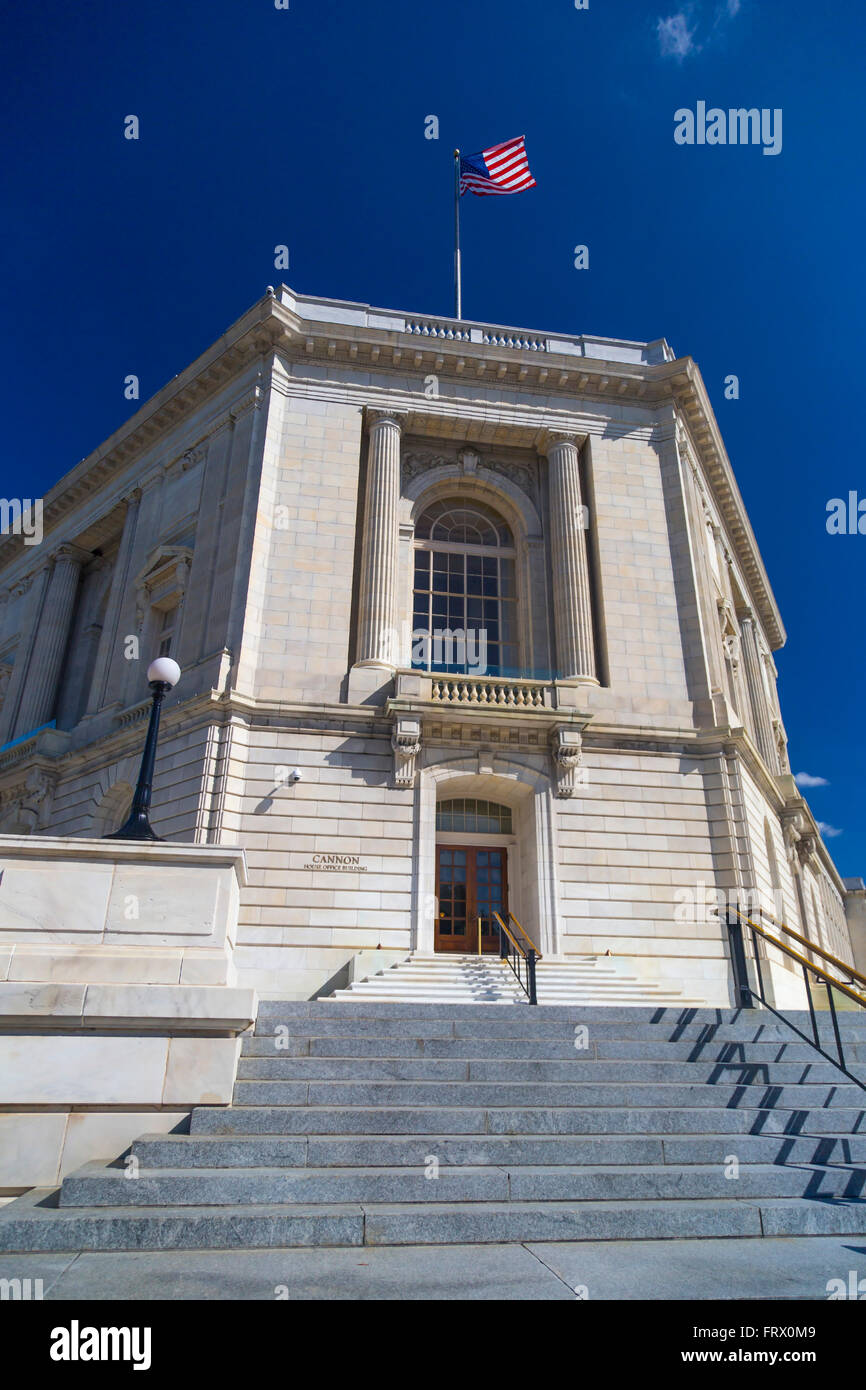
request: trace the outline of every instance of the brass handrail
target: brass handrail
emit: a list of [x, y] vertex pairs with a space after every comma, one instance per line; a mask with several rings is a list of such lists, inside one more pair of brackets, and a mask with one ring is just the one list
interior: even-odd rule
[[[498, 925], [500, 958], [510, 969], [527, 996], [530, 1005], [538, 1005], [537, 990], [536, 967], [538, 955], [533, 944], [514, 915], [509, 911], [508, 915], [529, 944], [525, 946], [517, 939], [498, 911], [494, 911], [492, 915]], [[513, 947], [514, 959], [512, 959], [508, 943]], [[521, 970], [521, 961], [524, 967], [525, 979]]]
[[779, 941], [758, 924], [735, 908], [736, 915], [763, 938], [808, 969], [819, 978], [849, 997], [862, 1007], [866, 1008], [866, 998], [840, 982], [820, 967], [810, 961], [792, 948]]
[[[494, 911], [493, 915], [502, 927], [516, 948], [525, 959], [526, 957], [526, 948], [521, 945], [515, 938], [503, 920], [500, 914]], [[509, 918], [515, 923], [533, 951], [535, 951], [536, 959], [542, 959], [541, 953], [513, 913], [509, 912]]]
[[781, 922], [768, 912], [759, 907], [758, 912], [761, 917], [767, 919], [784, 932], [797, 940], [803, 945], [860, 982], [866, 986], [866, 976], [830, 953], [798, 932]]
[[524, 959], [526, 958], [526, 951], [516, 940], [498, 912], [494, 911], [493, 915], [496, 919], [511, 941], [515, 948]]
[[509, 911], [509, 917], [517, 926], [524, 937], [536, 954], [536, 958], [540, 960], [542, 958], [542, 954], [539, 949], [513, 913]]

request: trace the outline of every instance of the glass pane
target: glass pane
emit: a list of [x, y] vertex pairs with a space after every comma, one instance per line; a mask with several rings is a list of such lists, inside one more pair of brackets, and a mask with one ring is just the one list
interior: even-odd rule
[[[436, 825], [438, 830], [452, 830], [459, 833], [512, 833], [512, 812], [508, 806], [482, 799], [450, 799], [437, 804]], [[486, 850], [479, 852], [476, 862], [477, 867], [484, 870], [489, 864], [501, 869], [503, 862], [503, 851]], [[453, 850], [441, 850], [442, 855], [449, 854], [448, 863], [465, 865], [465, 851]], [[441, 857], [440, 866], [446, 861]]]

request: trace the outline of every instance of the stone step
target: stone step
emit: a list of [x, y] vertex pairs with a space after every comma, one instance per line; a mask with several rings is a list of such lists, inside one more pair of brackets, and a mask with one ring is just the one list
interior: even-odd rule
[[[377, 990], [392, 984], [396, 987], [423, 985], [442, 988], [451, 987], [473, 990], [489, 987], [523, 993], [522, 987], [508, 967], [495, 971], [436, 970], [399, 968], [381, 973], [334, 994], [330, 998], [349, 1000], [357, 998], [366, 987]], [[539, 988], [549, 992], [558, 989], [597, 989], [602, 996], [607, 990], [637, 993], [659, 994], [681, 1005], [684, 997], [680, 990], [611, 972], [584, 970], [566, 971], [554, 973], [537, 970], [536, 981]]]
[[861, 1235], [866, 1229], [866, 1209], [863, 1205], [801, 1199], [640, 1202], [597, 1202], [572, 1205], [566, 1202], [408, 1206], [375, 1206], [365, 1210], [365, 1243], [373, 1245], [444, 1244], [463, 1243], [605, 1240], [674, 1239], [718, 1236]]
[[549, 1135], [644, 1134], [687, 1135], [691, 1134], [817, 1136], [828, 1134], [866, 1135], [866, 1104], [855, 1107], [779, 1108], [712, 1106], [653, 1107], [600, 1105], [576, 1108], [541, 1105], [497, 1108], [433, 1106], [262, 1106], [198, 1107], [192, 1111], [190, 1130], [192, 1135], [405, 1135], [456, 1134]]
[[[586, 1047], [576, 1048], [573, 1032], [564, 1037], [545, 1038], [491, 1038], [474, 1035], [468, 1038], [416, 1038], [392, 1035], [358, 1036], [342, 1033], [335, 1036], [313, 1037], [245, 1036], [241, 1051], [242, 1059], [303, 1057], [340, 1058], [500, 1058], [565, 1060], [575, 1057], [604, 1060], [689, 1060], [794, 1063], [819, 1063], [822, 1059], [811, 1044], [777, 1039], [758, 1041], [726, 1041], [714, 1038], [705, 1043], [699, 1037], [672, 1042], [663, 1039], [633, 1040], [598, 1038], [590, 1032]], [[866, 1063], [866, 1044], [853, 1044], [849, 1061]]]
[[319, 1080], [378, 1081], [467, 1081], [515, 1083], [526, 1082], [621, 1082], [626, 1074], [631, 1084], [661, 1082], [715, 1085], [768, 1085], [833, 1084], [841, 1079], [837, 1068], [819, 1058], [808, 1063], [719, 1061], [702, 1058], [683, 1060], [599, 1060], [573, 1050], [568, 1059], [509, 1059], [320, 1057], [281, 1056], [241, 1058], [238, 1068], [238, 1087], [243, 1081], [266, 1080], [290, 1082]]
[[[482, 1022], [490, 1016], [490, 1010], [486, 1005], [477, 1003], [455, 1004], [380, 1002], [372, 1001], [364, 1003], [360, 1009], [351, 1008], [327, 997], [313, 1001], [260, 1000], [258, 1018], [260, 1022], [312, 1020], [319, 1017], [352, 1018], [354, 1014], [377, 1019], [409, 1019], [415, 1022], [446, 1019], [463, 1021], [476, 1020]], [[646, 1006], [627, 1006], [613, 1011], [602, 1005], [576, 1014], [574, 1006], [552, 1006], [544, 1011], [545, 1021], [627, 1021], [636, 1023], [669, 1022], [698, 1022], [709, 1023], [731, 1021], [748, 1013], [754, 1017], [756, 1011]], [[514, 1017], [526, 1015], [531, 1006], [520, 1003], [503, 1006], [503, 1014], [509, 1007]]]
[[[419, 984], [389, 991], [385, 988], [375, 991], [360, 987], [352, 995], [339, 991], [332, 997], [338, 1000], [350, 998], [354, 1001], [378, 1001], [387, 999], [405, 1002], [417, 997], [419, 1001], [447, 1003], [450, 999], [457, 1003], [481, 1002], [498, 1006], [512, 1005], [514, 1001], [513, 996], [497, 987], [470, 991], [457, 987], [453, 989], [436, 985]], [[536, 1002], [542, 1007], [548, 1007], [561, 1003], [575, 1006], [605, 1004], [610, 1007], [647, 1002], [647, 992], [643, 990], [631, 992], [624, 988], [593, 988], [544, 992], [539, 989]], [[669, 996], [658, 995], [659, 1000], [662, 1004]]]
[[286, 1206], [183, 1207], [173, 1211], [130, 1207], [85, 1209], [42, 1206], [52, 1195], [39, 1189], [0, 1210], [0, 1250], [73, 1252], [101, 1250], [268, 1249], [285, 1247], [432, 1244], [490, 1244], [519, 1242], [660, 1239], [754, 1236], [864, 1235], [864, 1204], [797, 1198], [780, 1199], [593, 1202], [571, 1204], [563, 1202], [456, 1203]]
[[[344, 1134], [331, 1137], [167, 1135], [155, 1134], [134, 1141], [131, 1151], [144, 1168], [198, 1168], [400, 1166], [424, 1167], [431, 1152], [444, 1164], [482, 1167], [503, 1165], [698, 1164], [725, 1165], [732, 1154], [732, 1135], [701, 1134], [690, 1137], [643, 1134], [639, 1135], [547, 1136], [524, 1137], [508, 1135], [376, 1135]], [[801, 1164], [820, 1165], [866, 1163], [866, 1135], [798, 1136], [737, 1134], [735, 1150], [740, 1163]]]
[[[259, 1019], [252, 1036], [410, 1036], [418, 1038], [451, 1037], [572, 1037], [576, 1028], [584, 1028], [591, 1037], [630, 1041], [651, 1039], [675, 1041], [703, 1037], [737, 1040], [813, 1041], [812, 1029], [801, 1030], [801, 1035], [780, 1021], [744, 1016], [740, 1020], [717, 1022], [673, 1022], [664, 1017], [665, 1011], [660, 1010], [658, 1021], [650, 1022], [615, 1018], [619, 1010], [610, 1009], [610, 1019], [599, 1019], [596, 1011], [569, 1010], [569, 1017], [561, 1018], [559, 1009], [548, 1008], [540, 1012], [528, 1006], [516, 1008], [506, 1007], [486, 1008], [483, 1019], [474, 1014], [462, 1019], [451, 1018], [414, 1020], [369, 1017], [358, 1008], [358, 1018], [352, 1019], [350, 1010], [333, 1011], [330, 1019], [326, 1013], [310, 1019]], [[866, 1035], [851, 1031], [843, 1032], [843, 1045], [854, 1046], [866, 1044]], [[822, 1029], [818, 1040], [833, 1044], [833, 1037]]]
[[851, 1107], [863, 1103], [863, 1090], [853, 1084], [782, 1085], [718, 1083], [605, 1082], [413, 1081], [240, 1081], [235, 1084], [235, 1105], [271, 1106], [337, 1105], [356, 1106], [450, 1106], [491, 1107], [545, 1105], [552, 1107], [609, 1106], [734, 1106], [752, 1110], [769, 1107], [789, 1110], [839, 1105]]
[[[513, 972], [509, 966], [503, 965], [476, 967], [460, 964], [435, 966], [428, 964], [393, 966], [355, 983], [355, 990], [363, 984], [377, 985], [389, 982], [400, 983], [419, 982], [464, 984], [471, 988], [479, 984], [492, 984], [520, 988]], [[655, 992], [659, 990], [679, 1000], [683, 993], [676, 987], [640, 980], [638, 976], [603, 967], [545, 967], [543, 962], [536, 966], [536, 982], [550, 989], [560, 985], [582, 984], [604, 986], [617, 984]], [[344, 990], [343, 995], [349, 995], [350, 991]]]
[[[375, 1034], [379, 1030], [420, 1037], [449, 1036], [563, 1036], [580, 1024], [600, 1036], [640, 1039], [645, 1036], [691, 1037], [706, 1031], [725, 1036], [779, 1037], [788, 1041], [797, 1038], [792, 1029], [766, 1011], [724, 1011], [633, 1007], [547, 1006], [540, 1012], [527, 1004], [500, 1005], [494, 1010], [483, 1004], [418, 1004], [371, 1002], [355, 1003], [349, 1008], [328, 1000], [312, 1003], [262, 1001], [254, 1033], [271, 1036], [280, 1026], [293, 1035]], [[866, 1044], [866, 1021], [840, 1023], [844, 1042]], [[792, 1021], [811, 1038], [810, 1019], [795, 1014]], [[822, 1036], [830, 1041], [834, 1035], [828, 1018], [819, 1019]]]
[[[510, 967], [493, 955], [466, 955], [414, 956], [333, 992], [330, 1001], [356, 1005], [379, 1001], [501, 1004], [526, 1001], [525, 993]], [[651, 1003], [699, 1006], [703, 1001], [687, 999], [674, 983], [642, 980], [613, 960], [585, 957], [564, 961], [541, 960], [537, 965], [538, 1004], [545, 1007], [560, 1004], [615, 1006]]]
[[862, 1198], [866, 1171], [843, 1167], [740, 1164], [738, 1178], [727, 1178], [722, 1165], [531, 1166], [513, 1168], [453, 1166], [440, 1163], [435, 1177], [421, 1169], [405, 1167], [304, 1167], [220, 1169], [140, 1169], [133, 1179], [126, 1168], [89, 1164], [64, 1178], [60, 1195], [60, 1207], [143, 1207], [374, 1203], [562, 1202], [689, 1200], [725, 1199], [733, 1193], [740, 1199], [802, 1196], [843, 1199], [862, 1206], [861, 1219], [866, 1230], [866, 1202]]
[[364, 1213], [358, 1204], [338, 1207], [319, 1205], [218, 1207], [206, 1206], [159, 1210], [133, 1207], [103, 1208], [57, 1207], [55, 1193], [43, 1189], [36, 1189], [0, 1210], [0, 1252], [43, 1251], [71, 1252], [135, 1250], [255, 1249], [324, 1246], [359, 1246], [364, 1244]]
[[[756, 1028], [739, 1025], [711, 1027], [696, 1025], [673, 1029], [666, 1026], [591, 1023], [585, 1026], [575, 1022], [546, 1025], [540, 1015], [537, 1026], [522, 1026], [519, 1019], [501, 1022], [498, 1009], [488, 1011], [486, 1027], [445, 1020], [418, 1027], [407, 1021], [382, 1021], [360, 1018], [354, 1027], [343, 1018], [298, 1025], [263, 1025], [243, 1038], [243, 1055], [265, 1055], [285, 1049], [287, 1054], [311, 1039], [372, 1039], [383, 1043], [409, 1040], [413, 1043], [520, 1041], [565, 1043], [573, 1052], [576, 1037], [590, 1045], [605, 1043], [633, 1043], [652, 1046], [655, 1055], [661, 1055], [676, 1044], [706, 1045], [712, 1043], [799, 1045], [808, 1048], [816, 1061], [819, 1057], [810, 1044], [789, 1028], [762, 1026]], [[855, 1057], [857, 1049], [866, 1050], [866, 1039], [844, 1040], [846, 1054]], [[260, 1039], [267, 1045], [266, 1052], [260, 1051], [253, 1043]], [[834, 1057], [836, 1048], [831, 1045], [824, 1048]], [[306, 1048], [293, 1055], [309, 1055]]]

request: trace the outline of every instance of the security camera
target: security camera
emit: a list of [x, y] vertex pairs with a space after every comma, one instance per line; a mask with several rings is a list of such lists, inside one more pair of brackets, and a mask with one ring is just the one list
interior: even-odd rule
[[287, 781], [291, 784], [299, 782], [302, 778], [302, 774], [299, 768], [293, 768], [288, 776]]

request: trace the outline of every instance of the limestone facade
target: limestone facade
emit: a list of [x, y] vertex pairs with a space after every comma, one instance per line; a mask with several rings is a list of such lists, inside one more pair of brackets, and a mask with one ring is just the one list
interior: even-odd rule
[[[45, 497], [42, 545], [7, 536], [0, 546], [0, 835], [98, 837], [120, 824], [132, 794], [148, 708], [145, 667], [157, 652], [171, 652], [184, 674], [165, 704], [153, 805], [154, 827], [171, 841], [243, 847], [247, 862], [234, 955], [237, 982], [265, 996], [307, 997], [345, 979], [358, 952], [432, 952], [442, 943], [436, 855], [461, 841], [506, 852], [508, 905], [550, 958], [612, 951], [650, 979], [672, 980], [712, 1005], [731, 1001], [726, 933], [710, 909], [716, 893], [745, 894], [844, 960], [851, 960], [843, 884], [789, 769], [773, 659], [785, 632], [698, 368], [663, 342], [635, 343], [466, 324], [298, 295], [284, 286], [268, 294]], [[485, 640], [486, 661], [437, 660], [423, 644], [442, 628]], [[503, 808], [497, 828], [446, 829], [445, 801]], [[777, 962], [779, 1000], [797, 981]]]

